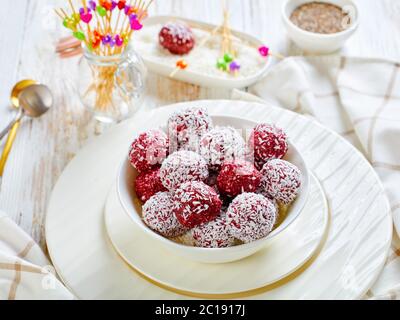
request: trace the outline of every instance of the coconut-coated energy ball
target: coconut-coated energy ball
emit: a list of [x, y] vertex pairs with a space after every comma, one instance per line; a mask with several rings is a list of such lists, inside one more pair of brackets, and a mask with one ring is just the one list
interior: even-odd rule
[[160, 45], [166, 49], [171, 53], [177, 55], [182, 55], [187, 54], [194, 48], [195, 44], [195, 38], [191, 29], [183, 22], [178, 21], [176, 22], [170, 22], [163, 26], [159, 34], [159, 41]]
[[182, 184], [179, 189], [175, 192], [174, 199], [174, 214], [180, 223], [187, 228], [191, 229], [204, 223], [214, 220], [221, 212], [222, 202], [214, 189], [202, 182], [195, 181]]
[[169, 142], [168, 138], [166, 134], [160, 130], [151, 130], [140, 134], [138, 138], [132, 143], [131, 148], [129, 154], [129, 159], [133, 167], [134, 167], [140, 172], [144, 172], [152, 170], [160, 166], [161, 164], [168, 155], [169, 151]]
[[187, 229], [182, 226], [178, 221], [173, 213], [174, 203], [173, 197], [167, 192], [160, 192], [155, 195], [148, 200], [143, 207], [143, 219], [146, 224], [153, 230], [162, 235], [169, 238], [172, 238], [180, 236], [187, 232]]
[[205, 160], [199, 155], [193, 152], [189, 151], [177, 151], [169, 156], [163, 163], [160, 170], [160, 177], [163, 184], [167, 189], [171, 191], [175, 190], [180, 187], [182, 183], [193, 181], [205, 181], [209, 177], [209, 173], [208, 166]]
[[200, 225], [196, 227], [191, 231], [195, 246], [197, 247], [210, 248], [221, 248], [230, 247], [235, 244], [235, 238], [230, 234], [228, 226], [226, 220], [226, 215], [227, 214], [223, 213], [213, 221]]
[[231, 161], [236, 159], [243, 158], [246, 152], [246, 144], [243, 138], [238, 131], [231, 127], [216, 127], [204, 135], [201, 140], [200, 147], [200, 154], [208, 161], [210, 169], [215, 170], [220, 170], [222, 164], [226, 161]]
[[247, 161], [243, 160], [236, 160], [224, 163], [219, 174], [217, 181], [218, 190], [223, 194], [231, 198], [233, 198], [242, 193], [247, 192], [256, 192], [260, 186], [261, 180], [261, 173], [255, 168], [253, 164]]
[[273, 198], [286, 205], [290, 204], [297, 198], [302, 182], [302, 175], [299, 169], [295, 165], [283, 160], [275, 159], [266, 163], [261, 171], [262, 176], [261, 187], [265, 192]]
[[160, 192], [168, 191], [163, 185], [161, 181], [160, 175], [160, 169], [158, 168], [151, 171], [145, 172], [138, 175], [135, 182], [135, 190], [138, 198], [144, 203], [148, 201], [151, 197]]
[[227, 223], [230, 229], [230, 233], [237, 239], [245, 243], [250, 243], [268, 236], [275, 224], [277, 215], [276, 209], [273, 203], [263, 196], [255, 193], [243, 193], [234, 199], [227, 211]]
[[198, 107], [193, 107], [175, 112], [168, 120], [168, 131], [172, 150], [187, 150], [197, 152], [199, 151], [200, 141], [203, 135], [213, 128], [213, 122], [206, 109]]
[[249, 139], [249, 147], [251, 155], [254, 157], [254, 161], [257, 169], [261, 170], [264, 164], [268, 161], [272, 159], [282, 159], [286, 154], [288, 150], [288, 139], [286, 133], [282, 129], [270, 124], [258, 124], [253, 130]]

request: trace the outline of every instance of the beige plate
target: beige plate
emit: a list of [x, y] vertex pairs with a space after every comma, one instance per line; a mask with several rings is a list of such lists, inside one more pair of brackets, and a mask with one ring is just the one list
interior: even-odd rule
[[[168, 251], [154, 239], [145, 234], [127, 215], [119, 202], [116, 187], [112, 188], [105, 207], [105, 218], [107, 231], [111, 241], [119, 254], [133, 269], [156, 282], [164, 286], [191, 293], [193, 295], [206, 294], [219, 295], [244, 293], [269, 286], [287, 277], [316, 256], [326, 234], [329, 218], [326, 200], [322, 190], [316, 179], [312, 177], [309, 199], [298, 220], [286, 230], [271, 240], [265, 249], [250, 257], [237, 262], [222, 264], [210, 264], [198, 263], [176, 256]], [[251, 275], [251, 277], [245, 276], [243, 281], [237, 281], [245, 275]], [[157, 257], [157, 263], [154, 263], [154, 257]]]
[[230, 101], [196, 101], [139, 113], [133, 118], [119, 125], [102, 136], [91, 141], [68, 166], [60, 178], [53, 192], [48, 208], [46, 231], [49, 252], [59, 274], [67, 285], [79, 297], [85, 299], [183, 299], [188, 297], [162, 289], [136, 274], [115, 252], [106, 234], [103, 212], [105, 202], [111, 188], [115, 182], [119, 164], [126, 155], [131, 141], [137, 133], [155, 123], [164, 122], [175, 108], [200, 105], [208, 108], [212, 114], [246, 118], [250, 120], [272, 122], [284, 128], [303, 155], [310, 169], [321, 184], [327, 197], [331, 219], [326, 243], [318, 256], [289, 279], [251, 297], [255, 299], [353, 299], [362, 297], [375, 281], [383, 267], [390, 245], [392, 234], [392, 223], [389, 205], [382, 186], [376, 174], [364, 157], [347, 142], [338, 135], [307, 118], [272, 106], [254, 103]]

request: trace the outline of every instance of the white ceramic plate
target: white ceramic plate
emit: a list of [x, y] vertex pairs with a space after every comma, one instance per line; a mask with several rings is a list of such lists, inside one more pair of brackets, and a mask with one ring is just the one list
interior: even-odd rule
[[[259, 69], [249, 75], [243, 76], [239, 74], [237, 77], [225, 74], [218, 71], [212, 72], [202, 71], [200, 68], [193, 70], [193, 65], [205, 59], [193, 59], [190, 54], [184, 56], [172, 55], [171, 60], [164, 56], [163, 59], [157, 58], [161, 49], [158, 46], [158, 34], [152, 34], [148, 37], [143, 32], [136, 37], [133, 37], [133, 46], [142, 57], [149, 70], [160, 75], [169, 77], [176, 68], [176, 62], [181, 59], [185, 59], [188, 62], [189, 66], [186, 70], [180, 71], [173, 77], [175, 79], [190, 83], [207, 87], [218, 88], [243, 88], [252, 85], [260, 79], [266, 71], [269, 65], [270, 58], [261, 58], [258, 53], [258, 48], [263, 45], [262, 41], [248, 34], [232, 30], [232, 34], [242, 40], [254, 47], [254, 52], [257, 54], [256, 59], [262, 60]], [[170, 16], [154, 16], [147, 19], [144, 24], [147, 29], [152, 26], [166, 23], [170, 21], [179, 20], [185, 22], [194, 29], [213, 30], [218, 26], [198, 21], [186, 19], [186, 18]], [[213, 69], [216, 65], [217, 57], [207, 57]], [[152, 46], [141, 46], [140, 42], [148, 41]], [[245, 65], [247, 56], [243, 56], [240, 61], [243, 66]]]
[[[264, 288], [287, 277], [313, 258], [323, 241], [326, 234], [329, 219], [327, 204], [323, 191], [316, 179], [312, 177], [310, 189], [310, 196], [299, 218], [285, 230], [270, 240], [262, 250], [248, 258], [236, 262], [214, 265], [194, 262], [166, 251], [160, 242], [147, 234], [127, 216], [118, 199], [115, 187], [113, 187], [108, 197], [105, 209], [105, 217], [107, 232], [113, 245], [124, 260], [137, 271], [161, 285], [197, 295], [207, 294], [212, 295], [239, 294]], [[236, 281], [244, 275], [251, 275], [251, 277], [246, 277], [246, 281]], [[154, 257], [157, 257], [157, 264], [154, 263]]]
[[[297, 198], [289, 207], [285, 215], [285, 219], [268, 236], [248, 244], [226, 248], [199, 248], [183, 245], [172, 241], [152, 231], [143, 221], [141, 209], [137, 204], [141, 202], [138, 198], [135, 191], [135, 181], [138, 174], [131, 164], [127, 156], [124, 160], [117, 178], [117, 190], [121, 205], [131, 220], [148, 235], [173, 253], [194, 261], [206, 263], [225, 263], [239, 260], [249, 256], [260, 250], [269, 243], [296, 220], [302, 211], [309, 195], [309, 187], [310, 179], [308, 170], [301, 154], [293, 144], [289, 140], [289, 150], [284, 159], [297, 166], [302, 174], [302, 184]], [[237, 130], [243, 137], [245, 141], [248, 141], [252, 131], [258, 123], [241, 118], [225, 116], [212, 116], [214, 126], [229, 126]], [[156, 128], [160, 128], [166, 131], [166, 123], [158, 123], [155, 118], [148, 126], [147, 130]]]
[[[50, 255], [59, 274], [68, 287], [79, 297], [85, 299], [183, 299], [188, 297], [157, 287], [132, 271], [114, 250], [106, 234], [103, 214], [105, 202], [111, 187], [115, 182], [118, 166], [126, 155], [127, 147], [136, 134], [157, 118], [157, 122], [165, 121], [171, 113], [178, 108], [193, 106], [207, 107], [213, 115], [224, 115], [247, 118], [254, 121], [272, 122], [284, 128], [302, 153], [308, 167], [320, 182], [327, 197], [331, 218], [327, 241], [316, 259], [289, 281], [251, 297], [253, 299], [354, 299], [361, 298], [373, 284], [383, 267], [392, 240], [392, 222], [389, 205], [381, 182], [365, 158], [344, 139], [310, 119], [282, 109], [254, 103], [231, 101], [195, 101], [157, 109], [152, 112], [140, 112], [133, 118], [117, 126], [102, 136], [91, 141], [69, 165], [61, 176], [54, 190], [49, 204], [46, 225], [47, 242]], [[242, 277], [243, 282], [248, 277]]]

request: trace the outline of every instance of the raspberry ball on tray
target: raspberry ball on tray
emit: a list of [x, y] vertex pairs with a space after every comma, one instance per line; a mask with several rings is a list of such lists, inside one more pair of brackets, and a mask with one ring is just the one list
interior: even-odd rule
[[302, 181], [302, 176], [300, 170], [295, 165], [283, 160], [275, 159], [266, 163], [261, 171], [262, 177], [261, 188], [271, 197], [284, 204], [288, 205], [294, 201], [297, 198]]
[[168, 156], [169, 150], [169, 142], [168, 138], [166, 134], [160, 130], [152, 130], [140, 134], [138, 138], [133, 142], [129, 154], [129, 159], [132, 165], [140, 172], [145, 172], [159, 167], [164, 160]]
[[163, 186], [159, 173], [160, 175], [160, 169], [158, 168], [151, 171], [141, 173], [137, 176], [135, 184], [135, 190], [138, 197], [143, 203], [147, 202], [150, 198], [159, 192], [163, 192], [168, 190]]
[[172, 196], [166, 192], [162, 192], [158, 193], [149, 199], [143, 207], [143, 220], [150, 228], [163, 236], [170, 238], [174, 238], [182, 235], [187, 232], [187, 229], [182, 226], [178, 221], [173, 213], [174, 202]]
[[243, 193], [233, 200], [227, 211], [227, 223], [230, 229], [230, 233], [237, 239], [245, 243], [250, 243], [263, 238], [269, 235], [275, 225], [277, 214], [276, 209], [273, 203], [263, 196], [253, 193]]
[[214, 189], [202, 182], [194, 181], [185, 183], [175, 192], [174, 199], [175, 204], [174, 213], [179, 222], [184, 226], [191, 229], [202, 224], [214, 220], [221, 213], [222, 202]]
[[287, 136], [283, 130], [273, 125], [265, 124], [258, 124], [253, 130], [249, 140], [249, 147], [250, 151], [254, 157], [254, 161], [256, 166], [258, 170], [261, 170], [264, 164], [268, 161], [272, 159], [282, 159], [286, 154], [288, 150], [288, 140]]
[[212, 129], [213, 125], [212, 120], [205, 108], [193, 107], [175, 112], [168, 120], [168, 131], [172, 150], [181, 150], [198, 151], [201, 138], [205, 134]]
[[194, 48], [195, 44], [195, 39], [192, 30], [183, 22], [178, 21], [176, 22], [170, 22], [163, 26], [159, 34], [159, 39], [160, 45], [166, 49], [171, 53], [177, 55], [182, 55], [187, 54]]
[[226, 161], [231, 161], [238, 158], [242, 158], [246, 152], [246, 144], [243, 138], [238, 131], [231, 127], [216, 127], [204, 135], [201, 140], [200, 147], [200, 153], [209, 163], [210, 169], [215, 170], [220, 170], [222, 164]]
[[233, 246], [235, 243], [235, 238], [230, 234], [228, 226], [226, 220], [226, 215], [227, 214], [223, 213], [213, 221], [200, 225], [192, 229], [191, 233], [196, 247], [209, 248], [224, 248]]
[[219, 174], [217, 182], [218, 190], [225, 195], [232, 198], [242, 193], [247, 192], [256, 192], [260, 186], [261, 180], [261, 173], [255, 168], [253, 164], [244, 160], [236, 160], [224, 163]]
[[205, 160], [199, 155], [193, 152], [189, 151], [178, 151], [169, 156], [163, 163], [160, 170], [160, 176], [162, 183], [167, 189], [171, 191], [175, 190], [180, 187], [182, 183], [193, 181], [205, 181], [209, 177], [209, 173], [207, 164]]

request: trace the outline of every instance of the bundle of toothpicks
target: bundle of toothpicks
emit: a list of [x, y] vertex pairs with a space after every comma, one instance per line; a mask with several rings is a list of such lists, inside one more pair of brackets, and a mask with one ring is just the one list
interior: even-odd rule
[[55, 10], [56, 14], [61, 18], [64, 26], [71, 31], [73, 36], [82, 42], [89, 51], [99, 55], [113, 55], [121, 53], [126, 49], [134, 32], [140, 31], [143, 27], [142, 21], [148, 16], [148, 8], [154, 0], [133, 0], [129, 1], [125, 0], [116, 1], [110, 0], [89, 0], [81, 0], [79, 6], [75, 6], [72, 0], [68, 0], [69, 5], [69, 9], [60, 8]]
[[[111, 57], [113, 56], [121, 58], [123, 53], [127, 50], [131, 38], [135, 32], [139, 32], [143, 27], [143, 21], [148, 15], [148, 9], [154, 0], [121, 0], [117, 1], [111, 0], [81, 0], [77, 7], [72, 0], [68, 0], [69, 8], [63, 8], [55, 9], [56, 14], [62, 19], [63, 26], [71, 31], [73, 36], [81, 42], [86, 51], [94, 57]], [[95, 92], [95, 100], [93, 108], [105, 112], [110, 108], [118, 108], [114, 104], [113, 98], [116, 89], [115, 76], [118, 67], [115, 65], [104, 66], [93, 63], [89, 63], [92, 74], [92, 83], [86, 88], [84, 88], [83, 101], [91, 93]], [[123, 96], [124, 101], [128, 101], [128, 97]]]

